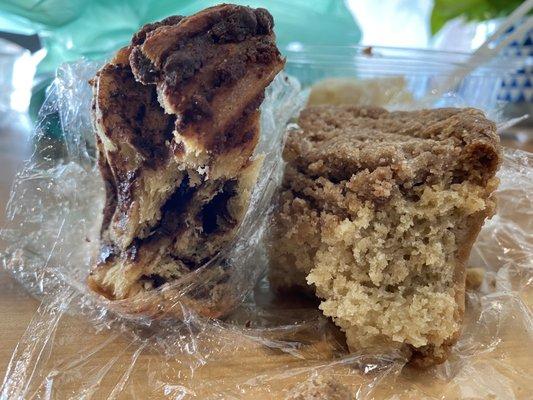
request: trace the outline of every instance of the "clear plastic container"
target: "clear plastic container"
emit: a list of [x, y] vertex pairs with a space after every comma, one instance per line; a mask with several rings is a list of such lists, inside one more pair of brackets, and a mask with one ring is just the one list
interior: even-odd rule
[[[358, 78], [362, 80], [374, 78], [401, 77], [405, 83], [405, 89], [416, 102], [433, 92], [444, 81], [465, 70], [471, 54], [467, 53], [405, 48], [350, 46], [291, 46], [284, 51], [287, 57], [287, 72], [297, 77], [305, 88], [325, 78], [342, 77]], [[445, 106], [450, 104], [477, 107], [492, 115], [502, 105], [498, 100], [498, 92], [505, 77], [523, 65], [525, 59], [522, 55], [515, 57], [495, 57], [470, 73], [451, 91], [435, 97], [435, 101], [427, 106]]]

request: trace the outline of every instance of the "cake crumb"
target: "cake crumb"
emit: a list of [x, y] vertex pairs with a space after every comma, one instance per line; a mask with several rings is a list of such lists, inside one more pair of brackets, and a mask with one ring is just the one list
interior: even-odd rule
[[480, 288], [482, 284], [484, 278], [485, 272], [483, 268], [475, 267], [469, 267], [466, 271], [466, 289], [471, 290], [476, 290]]

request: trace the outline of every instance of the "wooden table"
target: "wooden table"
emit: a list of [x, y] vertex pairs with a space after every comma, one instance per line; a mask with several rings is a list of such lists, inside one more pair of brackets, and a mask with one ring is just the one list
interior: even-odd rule
[[[96, 399], [117, 396], [113, 398], [160, 398], [165, 394], [174, 398], [186, 393], [188, 369], [174, 362], [163, 359], [155, 350], [132, 343], [131, 339], [113, 330], [102, 330], [96, 333], [90, 325], [81, 318], [64, 317], [58, 330], [51, 358], [46, 354], [41, 354], [40, 362], [59, 363], [63, 372], [54, 379], [62, 389], [41, 387], [41, 394], [50, 389], [56, 398], [68, 398], [68, 393], [80, 393], [79, 382], [85, 381], [84, 393], [87, 397]], [[13, 352], [20, 340], [19, 352], [35, 343], [45, 342], [47, 337], [25, 336], [25, 332], [31, 319], [44, 322], [50, 319], [42, 317], [42, 309], [38, 313], [39, 302], [29, 296], [4, 270], [0, 269], [0, 377], [4, 375]], [[283, 368], [298, 367], [301, 361], [290, 355], [257, 346], [239, 354], [222, 352], [217, 356], [224, 359], [215, 367], [201, 370], [194, 379], [206, 384], [196, 392], [198, 398], [205, 398], [203, 393], [216, 392], [217, 388], [234, 387], [236, 382], [242, 381], [242, 374], [248, 374], [253, 377], [262, 372], [277, 370], [283, 376]], [[24, 132], [11, 127], [0, 132], [0, 209], [4, 210], [9, 194], [10, 185], [17, 167], [28, 152]], [[451, 398], [457, 397], [459, 388], [448, 389], [428, 376], [407, 369], [395, 382], [394, 386], [388, 388], [384, 378], [383, 388], [404, 394], [403, 398], [419, 398], [424, 394], [432, 393]], [[288, 375], [276, 382], [258, 381], [255, 390], [252, 385], [243, 386], [248, 398], [266, 399], [281, 398], [281, 389], [292, 386], [308, 372], [303, 371], [300, 375]], [[471, 395], [478, 395], [482, 398], [495, 398], [483, 391], [494, 384], [497, 390], [498, 382], [483, 381], [482, 370], [460, 372], [465, 374], [462, 379], [479, 380], [479, 392]], [[533, 393], [533, 383], [529, 377], [524, 377], [518, 396], [525, 399]], [[533, 364], [526, 351], [522, 356], [518, 355], [512, 364], [526, 369]], [[315, 347], [307, 350], [311, 353], [327, 355], [333, 350], [327, 345], [318, 343]], [[513, 146], [533, 150], [533, 144], [509, 142]], [[353, 380], [359, 379], [362, 389], [370, 378], [354, 375]], [[27, 369], [31, 371], [37, 359], [27, 359]], [[150, 387], [158, 387], [157, 392], [147, 391], [146, 381], [150, 382]], [[499, 356], [504, 358], [507, 350], [504, 345]], [[90, 385], [98, 379], [102, 380], [101, 385]], [[4, 224], [3, 212], [0, 216], [0, 227]], [[243, 392], [235, 391], [234, 395], [239, 399]], [[84, 358], [86, 366], [75, 362]], [[75, 375], [84, 370], [88, 376]], [[378, 399], [384, 393], [373, 393]], [[79, 358], [71, 355], [82, 352]], [[320, 356], [315, 365], [320, 365]], [[524, 331], [516, 333], [524, 336]], [[120, 389], [125, 389], [119, 397]]]

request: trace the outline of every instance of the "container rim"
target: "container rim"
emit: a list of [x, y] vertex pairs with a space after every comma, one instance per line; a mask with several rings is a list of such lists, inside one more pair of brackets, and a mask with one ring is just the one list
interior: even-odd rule
[[[466, 66], [471, 53], [455, 51], [419, 48], [383, 46], [343, 45], [309, 45], [295, 42], [289, 44], [282, 49], [289, 63], [310, 64], [322, 65], [328, 63], [343, 66], [355, 65], [353, 61], [357, 61], [357, 66], [366, 65], [386, 67], [388, 62], [392, 66], [399, 67], [398, 62], [403, 63], [407, 69], [421, 68], [431, 70], [449, 69], [454, 66], [459, 68]], [[485, 73], [489, 72], [498, 73], [508, 72], [523, 67], [528, 58], [526, 55], [521, 56], [515, 55], [499, 55], [495, 57], [487, 58], [483, 64], [473, 72], [481, 72]]]

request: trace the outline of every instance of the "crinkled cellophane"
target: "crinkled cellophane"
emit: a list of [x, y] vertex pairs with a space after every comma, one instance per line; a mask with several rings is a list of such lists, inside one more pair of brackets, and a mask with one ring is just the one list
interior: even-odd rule
[[[2, 255], [5, 266], [28, 291], [43, 300], [14, 352], [0, 392], [0, 398], [182, 399], [287, 398], [310, 384], [319, 386], [325, 382], [342, 385], [357, 399], [480, 398], [516, 399], [527, 398], [533, 357], [532, 289], [533, 155], [506, 149], [499, 176], [501, 183], [497, 193], [498, 213], [485, 224], [472, 251], [470, 265], [485, 268], [482, 288], [468, 292], [464, 330], [448, 361], [423, 372], [409, 368], [400, 354], [348, 354], [342, 335], [310, 302], [295, 298], [275, 298], [263, 277], [267, 262], [262, 239], [269, 220], [271, 199], [282, 174], [281, 148], [286, 124], [304, 103], [297, 81], [279, 75], [269, 88], [262, 109], [262, 138], [256, 153], [266, 155], [262, 171], [251, 201], [250, 208], [234, 242], [222, 254], [182, 280], [172, 283], [184, 294], [191, 294], [216, 277], [217, 264], [231, 265], [230, 279], [241, 304], [226, 320], [208, 320], [183, 307], [183, 321], [157, 319], [125, 314], [120, 302], [108, 302], [90, 293], [84, 283], [97, 249], [100, 216], [103, 205], [103, 186], [94, 162], [93, 135], [90, 120], [90, 90], [87, 81], [97, 69], [97, 64], [83, 62], [62, 66], [42, 111], [35, 133], [36, 151], [17, 176], [7, 211], [10, 223], [0, 234], [8, 245]], [[45, 134], [59, 121], [63, 135], [62, 140], [43, 146]]]

